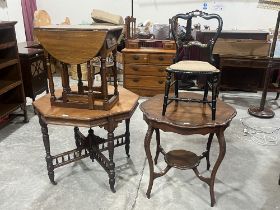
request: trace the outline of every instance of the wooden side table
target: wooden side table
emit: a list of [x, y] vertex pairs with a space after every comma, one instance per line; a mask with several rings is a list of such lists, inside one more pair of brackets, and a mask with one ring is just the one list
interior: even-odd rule
[[19, 55], [22, 73], [24, 87], [25, 95], [26, 97], [30, 97], [34, 101], [37, 95], [40, 94], [45, 91], [48, 93], [47, 69], [46, 66], [43, 49], [39, 49], [38, 47], [38, 43], [36, 43], [32, 41], [31, 41], [19, 43], [18, 44]]
[[[150, 169], [150, 179], [148, 189], [146, 194], [149, 199], [152, 188], [155, 179], [164, 175], [173, 167], [180, 169], [192, 169], [198, 178], [202, 181], [208, 184], [210, 188], [211, 206], [214, 206], [215, 202], [214, 189], [214, 182], [217, 171], [226, 153], [226, 144], [224, 134], [224, 130], [229, 126], [231, 121], [236, 116], [236, 110], [229, 105], [217, 99], [217, 107], [216, 120], [212, 122], [211, 115], [211, 110], [209, 106], [197, 103], [186, 103], [182, 102], [176, 103], [171, 103], [168, 107], [165, 116], [162, 116], [163, 95], [158, 95], [140, 104], [140, 108], [143, 113], [144, 119], [148, 125], [148, 130], [145, 137], [144, 146]], [[199, 155], [189, 151], [181, 150], [174, 150], [166, 153], [160, 144], [160, 130], [167, 132], [172, 132], [184, 135], [188, 135], [199, 134], [204, 135], [209, 134], [209, 136], [206, 151]], [[211, 145], [214, 134], [217, 136], [220, 148], [218, 158], [214, 166], [210, 177], [203, 177], [199, 172], [197, 168], [201, 159], [206, 158], [208, 171], [210, 167], [209, 154]], [[165, 169], [159, 173], [154, 171], [154, 163], [157, 164], [159, 153], [163, 154], [167, 165]], [[156, 131], [156, 135], [157, 147], [154, 162], [153, 161], [150, 149], [151, 138], [154, 131]], [[195, 93], [181, 93], [187, 97], [199, 99], [203, 96]]]
[[[139, 96], [123, 88], [119, 88], [119, 93], [120, 99], [112, 109], [107, 111], [103, 110], [92, 110], [51, 106], [50, 99], [50, 94], [44, 96], [37, 100], [33, 104], [34, 108], [39, 118], [39, 122], [41, 126], [41, 130], [43, 135], [43, 141], [46, 152], [46, 158], [48, 174], [50, 180], [52, 184], [56, 184], [54, 177], [54, 169], [59, 167], [84, 158], [89, 157], [93, 160], [95, 160], [102, 166], [109, 176], [109, 182], [112, 192], [115, 192], [114, 183], [115, 185], [115, 164], [113, 160], [114, 148], [120, 146], [125, 145], [126, 154], [129, 156], [130, 133], [129, 128], [130, 119], [138, 105], [138, 100]], [[50, 151], [50, 144], [48, 132], [48, 124], [62, 125], [67, 126], [74, 126], [74, 133], [76, 148], [72, 150], [53, 156]], [[94, 132], [92, 128], [97, 126], [102, 127], [108, 131], [107, 139], [97, 136]], [[114, 131], [123, 120], [125, 120], [126, 126], [126, 130], [124, 134], [116, 136], [114, 136]], [[89, 129], [87, 138], [80, 132], [78, 127], [88, 127]], [[102, 153], [108, 150], [109, 158], [108, 158]], [[109, 86], [109, 91], [113, 91], [113, 87]], [[58, 90], [59, 94], [63, 91], [62, 90]]]

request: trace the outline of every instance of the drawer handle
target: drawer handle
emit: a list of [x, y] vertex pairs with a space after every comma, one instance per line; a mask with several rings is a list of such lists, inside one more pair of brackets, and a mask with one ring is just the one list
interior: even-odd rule
[[159, 84], [163, 84], [165, 82], [163, 81], [158, 81]]
[[133, 79], [132, 81], [137, 83], [138, 81], [139, 83], [139, 79]]
[[139, 60], [141, 58], [137, 55], [133, 55], [133, 59], [135, 60]]
[[164, 72], [166, 70], [164, 68], [160, 68], [159, 71], [160, 72]]
[[162, 61], [164, 60], [164, 57], [163, 56], [159, 56], [159, 60]]
[[133, 67], [131, 68], [135, 71], [136, 71], [140, 70], [136, 67]]

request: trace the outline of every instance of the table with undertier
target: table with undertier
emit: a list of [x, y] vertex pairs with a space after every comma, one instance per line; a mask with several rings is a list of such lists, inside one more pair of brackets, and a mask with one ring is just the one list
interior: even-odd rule
[[[217, 100], [217, 105], [216, 120], [212, 121], [211, 114], [211, 108], [206, 104], [197, 103], [175, 102], [171, 103], [167, 108], [165, 116], [162, 116], [163, 95], [157, 95], [140, 104], [140, 108], [143, 113], [143, 117], [148, 125], [148, 130], [145, 137], [144, 144], [145, 150], [149, 165], [150, 173], [150, 179], [148, 189], [146, 194], [149, 199], [150, 196], [154, 180], [166, 174], [172, 167], [185, 170], [186, 169], [192, 169], [197, 177], [202, 181], [208, 184], [210, 188], [211, 206], [215, 205], [214, 185], [216, 174], [226, 152], [226, 143], [224, 135], [225, 129], [229, 126], [231, 121], [236, 116], [236, 111], [234, 108], [220, 100]], [[200, 156], [192, 152], [180, 149], [167, 152], [166, 153], [160, 143], [160, 130], [166, 132], [171, 132], [183, 135], [192, 135], [194, 134], [209, 135], [206, 150]], [[198, 168], [201, 159], [206, 158], [208, 171], [210, 168], [209, 153], [214, 133], [217, 137], [219, 145], [219, 152], [218, 157], [211, 172], [210, 177], [205, 177], [200, 174]], [[164, 155], [164, 158], [167, 165], [163, 171], [159, 172], [155, 172], [154, 168], [154, 164], [157, 164], [158, 158], [160, 153]], [[154, 160], [152, 156], [150, 146], [152, 137], [154, 130], [156, 133], [156, 143], [157, 141], [156, 154]], [[184, 97], [198, 99], [202, 97], [200, 94], [194, 93], [183, 93]], [[172, 141], [176, 141], [176, 139], [172, 139]]]
[[[49, 94], [40, 98], [33, 103], [34, 108], [39, 118], [39, 121], [43, 137], [43, 141], [46, 153], [46, 158], [48, 174], [50, 180], [52, 184], [56, 184], [54, 177], [54, 169], [59, 167], [85, 158], [90, 157], [92, 161], [96, 160], [104, 169], [108, 174], [110, 187], [113, 193], [115, 190], [115, 164], [113, 160], [114, 148], [124, 145], [127, 156], [129, 157], [130, 133], [129, 127], [130, 119], [138, 105], [138, 100], [139, 96], [123, 88], [119, 88], [119, 101], [109, 110], [91, 110], [87, 109], [71, 108], [52, 106], [50, 100], [51, 95]], [[51, 155], [50, 142], [48, 131], [48, 124], [67, 126], [74, 126], [74, 135], [76, 146], [73, 150], [68, 151], [55, 155]], [[113, 135], [115, 130], [122, 121], [125, 121], [126, 127], [125, 133], [117, 136]], [[95, 134], [93, 128], [96, 127], [103, 127], [108, 133], [106, 138], [102, 138]], [[85, 127], [89, 128], [87, 137], [80, 132], [79, 127]], [[114, 91], [113, 87], [109, 86], [109, 91]], [[108, 155], [103, 154], [108, 150]], [[56, 90], [61, 94], [62, 90]]]

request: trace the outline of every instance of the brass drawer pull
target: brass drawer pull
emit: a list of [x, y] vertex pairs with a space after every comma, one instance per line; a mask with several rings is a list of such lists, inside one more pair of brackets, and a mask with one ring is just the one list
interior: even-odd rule
[[137, 55], [133, 55], [133, 59], [135, 60], [139, 60], [141, 58]]
[[159, 68], [159, 72], [164, 72], [166, 70], [163, 68]]
[[158, 81], [159, 84], [163, 84], [165, 82], [163, 81]]
[[137, 79], [133, 79], [132, 81], [137, 83], [138, 82], [141, 80]]

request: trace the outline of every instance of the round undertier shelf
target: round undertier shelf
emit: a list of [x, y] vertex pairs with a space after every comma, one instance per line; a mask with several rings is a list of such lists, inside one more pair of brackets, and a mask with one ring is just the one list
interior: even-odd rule
[[165, 160], [168, 165], [176, 168], [183, 169], [191, 169], [196, 167], [199, 165], [200, 161], [199, 157], [194, 153], [189, 151], [183, 150], [171, 150], [173, 151], [169, 151], [165, 156]]

